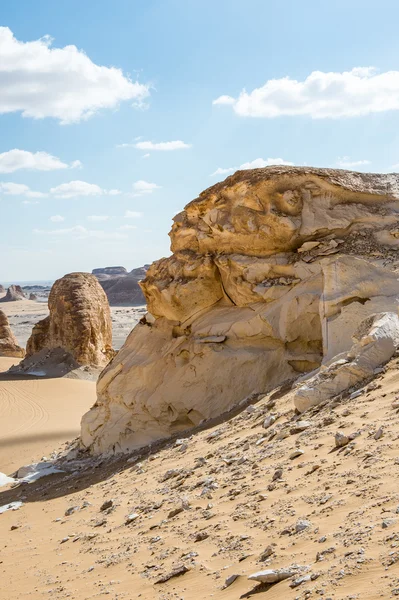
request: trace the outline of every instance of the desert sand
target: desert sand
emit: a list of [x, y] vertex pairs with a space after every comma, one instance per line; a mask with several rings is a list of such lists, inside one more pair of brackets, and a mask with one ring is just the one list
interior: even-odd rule
[[95, 402], [95, 382], [66, 379], [46, 379], [37, 377], [19, 377], [7, 376], [1, 373], [13, 364], [17, 363], [19, 359], [0, 358], [0, 416], [1, 421], [0, 440], [0, 471], [9, 474], [21, 466], [36, 461], [49, 454], [63, 443], [78, 436], [80, 432], [80, 420], [82, 411], [86, 410]]
[[[192, 431], [137, 453], [109, 459], [100, 458], [60, 463], [68, 472], [14, 488], [4, 487], [0, 493], [0, 507], [13, 501], [24, 502], [18, 510], [0, 514], [0, 538], [3, 542], [0, 559], [1, 599], [10, 600], [49, 598], [83, 600], [106, 596], [113, 599], [176, 600], [263, 598], [270, 600], [289, 600], [321, 597], [337, 600], [391, 598], [399, 595], [399, 492], [397, 484], [399, 472], [399, 401], [399, 361], [395, 357], [372, 383], [361, 387], [359, 396], [327, 401], [299, 417], [294, 415], [292, 391], [276, 390], [255, 403], [201, 431]], [[301, 565], [305, 579], [291, 578], [272, 585], [248, 581], [248, 576], [260, 570], [287, 567]], [[78, 400], [71, 405], [71, 390], [83, 391], [82, 382], [57, 381], [56, 405], [66, 407], [77, 412]], [[340, 450], [335, 447], [335, 436], [338, 430], [354, 438]], [[188, 569], [183, 575], [161, 582], [176, 566]], [[51, 387], [35, 387], [37, 396], [49, 398]], [[20, 382], [30, 388], [51, 382]], [[15, 447], [9, 447], [9, 464], [14, 463]], [[224, 590], [225, 583], [231, 575], [238, 577]], [[272, 415], [276, 420], [271, 426], [264, 420]]]

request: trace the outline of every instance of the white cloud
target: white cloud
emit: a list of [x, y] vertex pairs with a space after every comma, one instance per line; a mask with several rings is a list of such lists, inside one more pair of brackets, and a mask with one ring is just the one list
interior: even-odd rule
[[49, 171], [69, 168], [75, 168], [82, 165], [80, 161], [74, 161], [69, 165], [63, 162], [58, 158], [44, 151], [33, 152], [17, 149], [14, 149], [0, 154], [0, 173], [10, 173], [22, 169], [45, 171]]
[[27, 185], [23, 184], [19, 184], [11, 182], [0, 182], [0, 194], [16, 196], [24, 196], [30, 198], [41, 198], [46, 196], [46, 194], [39, 192], [31, 190]]
[[101, 109], [117, 108], [121, 101], [134, 101], [134, 105], [141, 107], [145, 98], [149, 96], [149, 86], [134, 82], [118, 68], [97, 65], [81, 50], [72, 45], [61, 48], [52, 48], [52, 39], [48, 35], [31, 42], [18, 41], [8, 27], [0, 27], [0, 113], [21, 112], [23, 116], [39, 119], [47, 117], [57, 118], [63, 125], [89, 118]]
[[180, 140], [173, 141], [163, 142], [154, 143], [150, 141], [142, 141], [138, 142], [134, 145], [137, 149], [151, 151], [149, 150], [160, 151], [170, 151], [183, 149], [187, 149], [191, 147], [191, 144], [188, 144]]
[[353, 117], [399, 109], [399, 71], [390, 71], [379, 73], [372, 67], [362, 67], [343, 72], [328, 72], [314, 71], [303, 81], [298, 81], [288, 77], [268, 80], [261, 88], [256, 88], [249, 93], [244, 89], [236, 99], [229, 96], [221, 96], [212, 103], [219, 105], [231, 105], [238, 116], [245, 116], [271, 118], [290, 115], [306, 115], [315, 119], [326, 118]]
[[39, 201], [28, 200], [24, 200], [23, 199], [22, 204], [29, 205], [35, 205], [39, 204]]
[[232, 105], [236, 102], [235, 98], [232, 97], [227, 95], [222, 95], [213, 101], [213, 104], [216, 105]]
[[53, 222], [62, 222], [66, 219], [63, 216], [59, 215], [53, 215], [55, 216], [51, 216], [49, 220]]
[[109, 217], [108, 215], [92, 215], [87, 217], [88, 220], [91, 221], [95, 222], [106, 221], [110, 218]]
[[112, 189], [108, 191], [108, 194], [112, 196], [119, 195], [123, 193], [120, 190], [116, 189]]
[[79, 160], [75, 160], [70, 164], [70, 168], [73, 169], [81, 169], [83, 166], [82, 162]]
[[117, 239], [126, 239], [128, 235], [117, 232], [106, 232], [102, 230], [89, 230], [82, 226], [78, 225], [73, 227], [53, 230], [47, 230], [35, 229], [32, 231], [36, 234], [54, 236], [72, 236], [78, 239], [96, 238], [97, 239]]
[[[119, 227], [120, 230], [134, 230], [138, 227], [133, 225], [127, 224]], [[129, 210], [128, 212], [130, 212]]]
[[355, 161], [351, 160], [349, 156], [343, 156], [345, 157], [340, 157], [337, 161], [337, 166], [344, 169], [348, 169], [356, 167], [359, 167], [371, 164], [369, 160], [359, 160]]
[[91, 184], [83, 181], [76, 180], [68, 183], [64, 183], [60, 185], [50, 189], [50, 193], [57, 197], [64, 198], [70, 198], [78, 196], [97, 196], [102, 195], [107, 192], [99, 186], [95, 184]]
[[238, 167], [223, 168], [219, 168], [211, 174], [211, 176], [224, 175], [239, 170], [245, 170], [259, 168], [276, 165], [280, 165], [293, 166], [294, 163], [285, 160], [280, 158], [269, 158], [265, 159], [261, 158], [257, 158], [250, 162], [244, 163]]
[[125, 213], [125, 218], [140, 218], [142, 215], [142, 213], [140, 212], [128, 210]]
[[144, 180], [140, 180], [138, 181], [137, 181], [133, 184], [134, 196], [139, 196], [143, 195], [152, 194], [156, 189], [160, 189], [161, 187], [154, 183], [151, 183]]
[[145, 153], [147, 154], [144, 154], [142, 158], [149, 158], [150, 157], [150, 153]]

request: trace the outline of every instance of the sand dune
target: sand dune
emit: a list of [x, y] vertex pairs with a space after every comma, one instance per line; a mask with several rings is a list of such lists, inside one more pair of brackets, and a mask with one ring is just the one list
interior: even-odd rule
[[[67, 440], [71, 440], [79, 434], [81, 415], [95, 402], [95, 382], [69, 379], [50, 379], [11, 377], [4, 375], [0, 379], [0, 471], [9, 474], [23, 464], [32, 462], [51, 452]], [[5, 371], [19, 359], [0, 358], [0, 372]]]

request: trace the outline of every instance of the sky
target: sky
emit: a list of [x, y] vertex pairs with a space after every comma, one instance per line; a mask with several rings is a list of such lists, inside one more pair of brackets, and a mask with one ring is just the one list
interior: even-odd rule
[[0, 3], [0, 282], [53, 280], [69, 272], [118, 265], [131, 269], [170, 254], [168, 234], [175, 214], [205, 189], [237, 170], [277, 164], [307, 165], [377, 172], [399, 172], [399, 3], [395, 0], [274, 1], [262, 0], [73, 0], [64, 3], [51, 0], [16, 0]]

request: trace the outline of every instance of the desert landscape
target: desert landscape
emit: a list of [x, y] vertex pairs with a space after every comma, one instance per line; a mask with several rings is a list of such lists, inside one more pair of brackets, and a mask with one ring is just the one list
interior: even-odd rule
[[[44, 597], [85, 599], [98, 597], [194, 600], [198, 598], [338, 599], [389, 598], [399, 595], [399, 493], [397, 486], [399, 463], [399, 286], [397, 253], [399, 177], [310, 168], [271, 167], [239, 172], [202, 193], [175, 218], [171, 233], [173, 254], [146, 267], [140, 284], [148, 306], [112, 308], [96, 274], [70, 273], [53, 283], [47, 302], [13, 298], [2, 302], [0, 485], [1, 580], [9, 600]], [[15, 563], [21, 571], [15, 582]]]
[[399, 68], [398, 3], [393, 0], [274, 2], [262, 0], [200, 0], [93, 1], [13, 0], [0, 5], [0, 600], [399, 600]]

